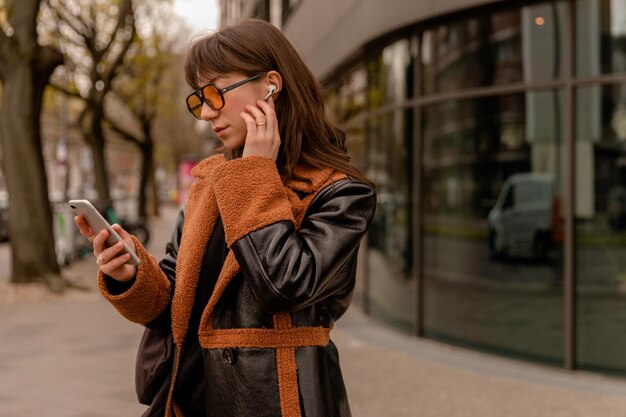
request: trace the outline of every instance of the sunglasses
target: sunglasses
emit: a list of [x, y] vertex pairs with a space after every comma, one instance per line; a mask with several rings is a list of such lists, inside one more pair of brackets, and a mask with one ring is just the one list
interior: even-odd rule
[[186, 99], [186, 103], [189, 111], [196, 119], [200, 120], [201, 116], [203, 103], [206, 103], [212, 110], [219, 110], [223, 108], [225, 103], [223, 94], [249, 82], [257, 79], [263, 75], [263, 73], [261, 73], [228, 86], [220, 89], [215, 83], [209, 83], [192, 92]]

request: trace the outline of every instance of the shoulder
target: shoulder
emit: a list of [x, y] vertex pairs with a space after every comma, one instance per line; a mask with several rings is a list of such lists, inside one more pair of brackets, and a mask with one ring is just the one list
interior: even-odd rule
[[373, 216], [376, 206], [376, 190], [368, 184], [356, 179], [349, 177], [345, 177], [323, 187], [313, 199], [309, 208], [308, 212], [315, 211], [322, 209], [331, 209], [339, 211], [346, 211], [357, 212], [369, 220]]
[[324, 186], [316, 196], [316, 199], [330, 196], [337, 193], [344, 194], [354, 194], [367, 196], [375, 202], [376, 196], [375, 190], [370, 185], [366, 183], [348, 176], [344, 176], [344, 177]]

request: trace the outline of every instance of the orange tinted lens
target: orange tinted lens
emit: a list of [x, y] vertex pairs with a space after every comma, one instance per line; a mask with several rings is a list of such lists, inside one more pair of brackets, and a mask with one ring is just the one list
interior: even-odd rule
[[218, 110], [222, 108], [223, 104], [222, 97], [216, 87], [212, 85], [208, 85], [202, 88], [202, 94], [204, 98], [208, 103], [214, 110]]
[[201, 118], [202, 108], [202, 103], [199, 97], [198, 97], [194, 94], [195, 95], [190, 95], [187, 99], [187, 104], [190, 111], [195, 117], [199, 119]]

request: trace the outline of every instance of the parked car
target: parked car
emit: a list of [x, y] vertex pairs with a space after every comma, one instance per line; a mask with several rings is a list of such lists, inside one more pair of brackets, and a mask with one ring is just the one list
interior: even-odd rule
[[9, 238], [9, 202], [8, 193], [4, 191], [0, 191], [0, 241], [7, 241]]
[[532, 173], [521, 173], [510, 176], [504, 183], [495, 205], [488, 215], [489, 236], [488, 240], [489, 252], [492, 258], [499, 258], [509, 255], [523, 255], [527, 254], [537, 259], [544, 259], [548, 256], [548, 252], [557, 244], [561, 243], [563, 238], [563, 221], [561, 211], [561, 200], [556, 191], [554, 178], [552, 174]]

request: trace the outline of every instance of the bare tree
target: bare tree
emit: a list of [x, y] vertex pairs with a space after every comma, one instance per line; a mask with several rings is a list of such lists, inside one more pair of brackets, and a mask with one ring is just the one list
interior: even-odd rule
[[2, 155], [7, 187], [11, 202], [10, 213], [12, 252], [12, 274], [11, 281], [16, 283], [41, 282], [55, 286], [62, 281], [55, 255], [51, 207], [49, 202], [47, 181], [41, 144], [40, 119], [44, 90], [54, 69], [63, 63], [63, 56], [55, 47], [38, 45], [37, 18], [40, 7], [40, 0], [19, 0], [19, 7], [17, 0], [0, 1], [0, 12], [6, 19], [0, 19], [0, 79], [3, 83], [2, 96], [2, 111], [0, 115], [0, 136], [3, 148]]
[[134, 38], [136, 31], [132, 0], [74, 0], [68, 1], [50, 0], [50, 12], [57, 18], [52, 24], [52, 30], [57, 30], [58, 43], [64, 45], [63, 49], [66, 60], [67, 73], [73, 78], [68, 85], [54, 84], [57, 88], [72, 96], [80, 98], [85, 101], [85, 106], [79, 118], [79, 124], [83, 134], [91, 148], [93, 156], [96, 190], [100, 199], [109, 200], [110, 196], [104, 152], [105, 140], [103, 125], [105, 97], [111, 89], [112, 83]]
[[[135, 41], [129, 50], [124, 65], [120, 67], [119, 75], [113, 85], [113, 94], [105, 112], [112, 129], [122, 138], [136, 144], [142, 156], [138, 211], [139, 216], [145, 218], [148, 213], [147, 203], [150, 199], [152, 203], [150, 214], [158, 215], [158, 200], [155, 179], [155, 157], [154, 152], [157, 145], [168, 148], [168, 155], [176, 154], [175, 149], [186, 142], [194, 141], [196, 150], [201, 141], [194, 132], [194, 122], [186, 110], [184, 99], [185, 90], [182, 80], [182, 58], [177, 52], [183, 44], [182, 39], [188, 37], [188, 31], [183, 22], [172, 17], [171, 8], [171, 1], [156, 2], [152, 1], [136, 0], [135, 9], [139, 30]], [[164, 132], [162, 126], [168, 118], [177, 128], [171, 136]], [[123, 122], [130, 115], [134, 119], [133, 123]], [[191, 147], [182, 145], [189, 153]]]
[[[158, 215], [158, 199], [156, 195], [154, 165], [154, 149], [155, 143], [153, 131], [155, 121], [163, 102], [170, 97], [162, 97], [161, 79], [168, 66], [172, 64], [171, 51], [175, 41], [168, 39], [167, 29], [168, 25], [167, 19], [171, 17], [170, 2], [144, 2], [136, 2], [136, 12], [142, 28], [129, 49], [125, 62], [119, 69], [119, 75], [113, 85], [113, 92], [116, 99], [114, 104], [107, 107], [107, 117], [110, 125], [121, 137], [135, 144], [139, 149], [142, 157], [141, 162], [139, 189], [138, 214], [140, 218], [147, 218], [147, 200], [148, 186], [151, 185], [153, 206], [151, 214]], [[130, 130], [119, 122], [120, 109], [133, 117], [141, 132]]]

